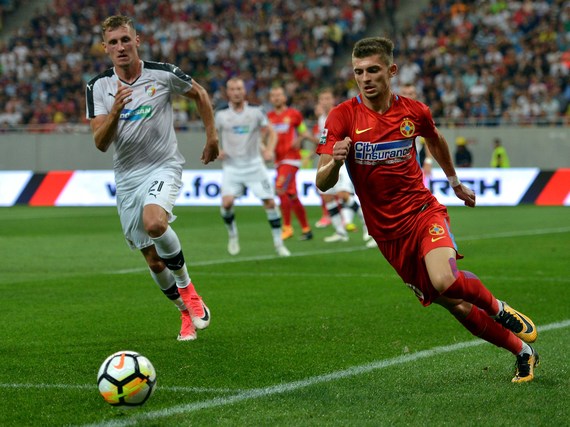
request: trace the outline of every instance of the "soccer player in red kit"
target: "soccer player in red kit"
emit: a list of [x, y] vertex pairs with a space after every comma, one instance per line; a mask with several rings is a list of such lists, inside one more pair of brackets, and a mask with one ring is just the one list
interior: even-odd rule
[[415, 136], [423, 136], [433, 157], [443, 169], [456, 196], [470, 207], [475, 207], [475, 196], [472, 190], [462, 184], [457, 177], [446, 140], [435, 125], [428, 107], [424, 103], [394, 94], [390, 87], [390, 79], [396, 75], [398, 68], [393, 59], [393, 42], [388, 38], [374, 37], [360, 40], [355, 44], [352, 55], [353, 72], [360, 94], [334, 108], [329, 115], [316, 152], [320, 155], [316, 179], [317, 187], [324, 192], [335, 184], [341, 165], [346, 164], [362, 207], [369, 234], [375, 239], [381, 252], [407, 285], [411, 288], [424, 306], [435, 303], [444, 307], [473, 334], [499, 347], [505, 348], [516, 356], [514, 383], [530, 382], [534, 377], [534, 368], [540, 360], [537, 353], [529, 344], [537, 339], [537, 330], [529, 318], [494, 297], [474, 273], [458, 269], [456, 259], [460, 259], [451, 230], [446, 207], [440, 204], [424, 185], [414, 142]]
[[287, 98], [284, 89], [280, 87], [274, 87], [270, 90], [269, 99], [274, 109], [268, 113], [268, 118], [277, 134], [278, 138], [275, 150], [275, 164], [277, 168], [276, 187], [276, 192], [279, 198], [283, 222], [282, 240], [290, 239], [294, 234], [291, 222], [291, 211], [293, 211], [301, 226], [302, 230], [301, 240], [311, 240], [313, 236], [307, 217], [306, 211], [298, 197], [296, 179], [296, 175], [301, 165], [301, 141], [306, 138], [311, 140], [311, 136], [300, 112], [286, 104]]

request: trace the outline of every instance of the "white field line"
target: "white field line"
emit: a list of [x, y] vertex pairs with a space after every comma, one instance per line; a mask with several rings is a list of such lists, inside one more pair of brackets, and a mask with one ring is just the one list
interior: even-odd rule
[[[488, 239], [517, 237], [543, 235], [548, 234], [557, 234], [570, 232], [570, 227], [559, 227], [557, 228], [540, 229], [511, 232], [505, 232], [472, 236], [468, 236], [456, 238], [457, 242], [464, 241], [472, 241]], [[195, 267], [236, 263], [252, 261], [257, 261], [270, 260], [280, 258], [276, 255], [264, 255], [262, 256], [240, 257], [229, 259], [220, 259], [192, 262], [188, 262], [188, 267]], [[353, 252], [371, 250], [365, 246], [359, 247], [337, 247], [326, 250], [305, 251], [292, 253], [290, 257], [299, 257], [326, 254]], [[146, 267], [139, 267], [135, 268], [117, 270], [108, 272], [108, 274], [128, 274], [148, 271]]]
[[[96, 390], [97, 386], [94, 384], [79, 384], [75, 385], [71, 384], [43, 384], [9, 383], [1, 384], [0, 382], [0, 389], [59, 389], [68, 390], [72, 389], [87, 390]], [[231, 393], [241, 393], [246, 391], [242, 389], [220, 388], [193, 387], [177, 386], [161, 386], [159, 382], [156, 388], [162, 391], [181, 393], [179, 392], [204, 393], [227, 394]]]
[[[140, 424], [144, 425], [144, 421], [150, 421], [181, 414], [186, 414], [209, 408], [225, 406], [248, 400], [267, 397], [273, 395], [290, 392], [315, 385], [352, 377], [386, 368], [411, 362], [480, 345], [487, 342], [481, 340], [472, 340], [445, 346], [441, 346], [415, 353], [369, 363], [326, 374], [315, 376], [292, 382], [279, 384], [272, 386], [247, 390], [231, 396], [219, 397], [193, 403], [179, 405], [164, 409], [145, 413], [133, 416], [126, 419], [87, 425], [83, 427], [119, 427]], [[570, 327], [570, 318], [563, 321], [542, 326], [537, 328], [540, 332]]]

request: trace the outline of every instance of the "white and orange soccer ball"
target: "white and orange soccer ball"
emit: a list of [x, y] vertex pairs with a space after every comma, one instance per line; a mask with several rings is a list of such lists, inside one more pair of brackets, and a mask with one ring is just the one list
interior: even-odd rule
[[145, 403], [151, 397], [156, 385], [156, 373], [154, 368], [150, 361], [145, 357], [138, 353], [133, 351], [120, 351], [113, 354], [106, 359], [101, 366], [98, 372], [97, 379], [99, 391], [107, 403], [113, 406], [122, 406], [126, 407], [139, 406]]

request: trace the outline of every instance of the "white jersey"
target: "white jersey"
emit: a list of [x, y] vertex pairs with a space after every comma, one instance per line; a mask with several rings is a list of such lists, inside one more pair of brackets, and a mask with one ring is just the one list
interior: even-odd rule
[[243, 110], [238, 112], [230, 106], [216, 111], [215, 116], [215, 124], [219, 134], [222, 148], [224, 152], [224, 156], [223, 166], [244, 167], [264, 163], [260, 150], [261, 142], [261, 129], [269, 124], [268, 118], [262, 107], [256, 106], [251, 106], [245, 103]]
[[[117, 130], [117, 136], [113, 142], [115, 146], [114, 161], [115, 178], [118, 191], [129, 191], [135, 188], [141, 180], [151, 171], [164, 166], [181, 170], [185, 160], [179, 151], [173, 123], [173, 112], [171, 104], [171, 93], [184, 94], [192, 88], [192, 79], [177, 67], [171, 64], [146, 61], [142, 61], [141, 75], [133, 84], [121, 83], [133, 89], [132, 99], [121, 112]], [[86, 86], [87, 119], [91, 119], [99, 115], [106, 115], [111, 112], [117, 87], [118, 77], [112, 67], [92, 79]]]

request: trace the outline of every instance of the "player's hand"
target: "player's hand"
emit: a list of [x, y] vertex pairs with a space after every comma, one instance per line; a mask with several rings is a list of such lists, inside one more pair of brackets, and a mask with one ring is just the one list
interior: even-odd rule
[[474, 192], [469, 188], [462, 183], [461, 182], [458, 186], [452, 187], [456, 195], [460, 200], [464, 201], [465, 206], [471, 207], [475, 207], [476, 201], [476, 197]]
[[117, 90], [114, 96], [115, 100], [113, 105], [113, 109], [114, 109], [116, 113], [120, 113], [124, 109], [125, 105], [132, 101], [132, 97], [133, 89], [126, 85], [122, 85], [120, 80], [117, 80]]
[[273, 160], [274, 156], [274, 150], [264, 149], [262, 151], [262, 154], [264, 161], [269, 161]]
[[201, 161], [203, 164], [207, 164], [215, 160], [220, 156], [220, 152], [217, 140], [208, 141], [205, 146], [201, 157]]
[[336, 142], [333, 147], [333, 157], [335, 161], [340, 161], [344, 162], [347, 159], [350, 148], [352, 141], [349, 137], [345, 137], [344, 140]]

